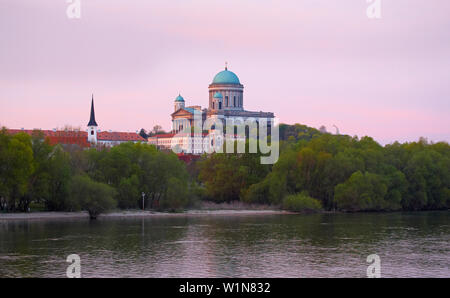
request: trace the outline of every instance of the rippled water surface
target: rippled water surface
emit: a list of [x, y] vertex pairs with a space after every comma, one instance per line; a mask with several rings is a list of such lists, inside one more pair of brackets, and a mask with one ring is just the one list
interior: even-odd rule
[[97, 221], [77, 220], [0, 221], [0, 277], [64, 277], [67, 268], [66, 257], [70, 254], [78, 254], [81, 258], [82, 277], [365, 277], [367, 268], [366, 257], [371, 254], [378, 254], [381, 259], [381, 273], [383, 277], [450, 277], [450, 212], [421, 212], [414, 213], [317, 214], [313, 215], [260, 215], [192, 216], [186, 217], [101, 219]]

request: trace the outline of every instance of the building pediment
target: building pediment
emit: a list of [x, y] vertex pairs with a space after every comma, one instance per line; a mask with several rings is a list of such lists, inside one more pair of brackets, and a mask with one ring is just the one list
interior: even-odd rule
[[180, 109], [170, 115], [174, 118], [182, 118], [191, 117], [193, 116], [193, 112], [191, 112], [183, 108]]

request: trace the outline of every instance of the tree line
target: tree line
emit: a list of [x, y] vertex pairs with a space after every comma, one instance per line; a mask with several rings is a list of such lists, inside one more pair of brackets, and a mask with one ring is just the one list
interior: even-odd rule
[[294, 211], [323, 209], [328, 210], [357, 211], [408, 210], [433, 210], [450, 208], [450, 146], [447, 142], [429, 143], [424, 139], [414, 142], [401, 144], [397, 142], [382, 146], [369, 137], [352, 137], [345, 135], [334, 135], [298, 124], [294, 125], [280, 124], [280, 157], [277, 163], [272, 166], [260, 166], [258, 155], [252, 154], [214, 154], [203, 158], [198, 164], [199, 180], [205, 187], [205, 194], [208, 199], [220, 202], [234, 200], [240, 200], [245, 202], [277, 205]]
[[[0, 211], [9, 212], [25, 212], [30, 210], [65, 211], [87, 210], [93, 218], [106, 210], [115, 208], [128, 209], [143, 208], [142, 203], [147, 208], [177, 211], [195, 203], [196, 196], [196, 187], [190, 180], [186, 167], [173, 153], [160, 152], [154, 146], [138, 143], [124, 143], [112, 148], [82, 150], [74, 145], [65, 146], [57, 145], [52, 146], [40, 131], [35, 131], [31, 136], [25, 133], [10, 135], [4, 127], [0, 133]], [[142, 192], [144, 196], [144, 202], [142, 202]]]
[[0, 212], [23, 212], [31, 210], [66, 211], [87, 210], [93, 218], [108, 209], [142, 209], [142, 194], [144, 194], [144, 208], [174, 211], [197, 206], [200, 200], [219, 202], [240, 201], [255, 204], [267, 204], [295, 211], [339, 210], [346, 211], [423, 210], [449, 209], [450, 205], [450, 146], [447, 142], [430, 143], [425, 140], [401, 144], [397, 142], [382, 146], [369, 137], [358, 138], [345, 135], [335, 135], [299, 124], [293, 125], [280, 124], [280, 157], [275, 165], [261, 165], [260, 160], [261, 153], [206, 154], [187, 165], [171, 152], [161, 152], [151, 145], [144, 144], [124, 143], [111, 148], [94, 148], [83, 150], [74, 146], [50, 145], [41, 132], [35, 131], [31, 136], [24, 133], [10, 135], [5, 128], [0, 133]]

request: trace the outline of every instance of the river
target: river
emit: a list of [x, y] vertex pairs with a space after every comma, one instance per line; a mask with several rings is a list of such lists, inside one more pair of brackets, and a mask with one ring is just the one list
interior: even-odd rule
[[107, 218], [91, 221], [85, 219], [43, 220], [0, 220], [0, 277], [65, 277], [67, 265], [66, 259], [71, 253], [80, 255], [82, 277], [298, 277], [366, 277], [367, 255], [376, 254], [381, 258], [381, 277], [450, 277], [450, 211], [437, 212], [382, 213], [328, 214], [296, 215], [289, 214], [263, 215], [231, 215], [130, 218]]

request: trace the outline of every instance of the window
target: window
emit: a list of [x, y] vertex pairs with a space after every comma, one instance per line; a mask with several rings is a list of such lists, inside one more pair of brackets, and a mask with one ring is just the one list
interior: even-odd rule
[[219, 102], [219, 110], [222, 109], [222, 102]]
[[94, 135], [94, 130], [91, 130], [91, 135]]
[[236, 106], [236, 96], [234, 96], [234, 106]]
[[225, 96], [225, 105], [228, 106], [229, 106], [228, 96]]

